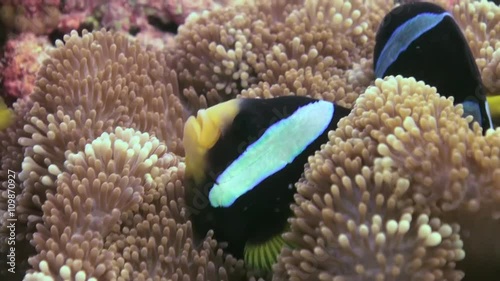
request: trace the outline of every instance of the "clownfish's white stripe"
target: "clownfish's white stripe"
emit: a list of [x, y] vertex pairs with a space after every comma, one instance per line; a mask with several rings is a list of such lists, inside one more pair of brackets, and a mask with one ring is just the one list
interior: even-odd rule
[[375, 71], [376, 78], [380, 78], [384, 77], [387, 70], [396, 60], [400, 54], [406, 50], [410, 45], [413, 42], [423, 34], [433, 28], [443, 20], [447, 16], [453, 17], [448, 13], [435, 14], [431, 13], [422, 13], [410, 19], [400, 26], [394, 31], [384, 47], [378, 59]]
[[494, 129], [495, 127], [494, 128], [491, 116], [489, 104], [487, 100], [486, 99], [485, 104], [486, 114], [487, 116], [490, 128]]
[[213, 207], [229, 207], [242, 195], [251, 190], [265, 179], [282, 169], [290, 163], [327, 129], [334, 115], [334, 103], [323, 101], [316, 101], [303, 106], [296, 110], [292, 115], [277, 122], [268, 128], [259, 139], [247, 147], [243, 153], [227, 167], [225, 171], [216, 179], [216, 183], [209, 192], [209, 201]]

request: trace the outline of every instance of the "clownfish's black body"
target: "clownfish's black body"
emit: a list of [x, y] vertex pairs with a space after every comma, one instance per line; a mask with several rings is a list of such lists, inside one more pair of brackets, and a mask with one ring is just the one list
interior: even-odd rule
[[290, 205], [293, 201], [293, 196], [296, 191], [294, 185], [302, 175], [307, 160], [320, 146], [328, 141], [328, 131], [336, 129], [339, 120], [351, 111], [326, 101], [321, 101], [305, 97], [289, 96], [270, 99], [234, 99], [200, 111], [186, 122], [184, 133], [184, 142], [186, 150], [186, 202], [189, 207], [195, 233], [198, 237], [204, 237], [210, 229], [214, 230], [214, 236], [220, 242], [227, 242], [227, 251], [239, 258], [243, 258], [249, 267], [265, 272], [269, 272], [281, 249], [286, 244], [280, 235], [288, 228], [288, 219], [291, 215]]
[[438, 5], [424, 2], [417, 2], [400, 6], [392, 10], [384, 19], [379, 28], [376, 38], [376, 44], [374, 52], [374, 65], [376, 77], [380, 78], [390, 75], [401, 75], [407, 77], [413, 77], [437, 88], [439, 94], [448, 97], [453, 96], [455, 104], [464, 104], [464, 116], [471, 115], [485, 130], [492, 127], [491, 116], [480, 74], [471, 51], [463, 34], [451, 15]]

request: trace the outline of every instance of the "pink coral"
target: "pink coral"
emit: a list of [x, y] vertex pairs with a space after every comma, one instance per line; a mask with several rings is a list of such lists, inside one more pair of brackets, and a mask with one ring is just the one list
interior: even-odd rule
[[62, 31], [69, 31], [69, 29], [76, 29], [84, 21], [88, 18], [100, 19], [100, 23], [104, 27], [116, 30], [128, 31], [133, 27], [137, 27], [143, 32], [148, 32], [153, 29], [151, 25], [148, 21], [150, 17], [155, 18], [164, 23], [173, 22], [177, 24], [183, 24], [188, 15], [194, 12], [200, 12], [231, 4], [240, 0], [142, 0], [111, 0], [107, 1], [97, 0], [69, 0], [64, 2], [63, 10], [64, 14], [59, 25]]
[[63, 15], [62, 15], [58, 25], [58, 30], [64, 33], [68, 33], [74, 29], [78, 29], [86, 19], [92, 16], [96, 8], [106, 2], [103, 1], [95, 0], [65, 0], [62, 9]]
[[100, 20], [102, 26], [116, 30], [128, 31], [133, 27], [137, 27], [144, 31], [150, 30], [151, 26], [148, 21], [148, 17], [154, 17], [163, 22], [174, 22], [178, 24], [183, 23], [186, 17], [193, 11], [199, 11], [215, 8], [218, 4], [211, 0], [182, 1], [178, 0], [170, 0], [166, 1], [158, 0], [140, 0], [136, 1], [128, 0], [111, 0], [107, 1], [97, 0], [69, 0], [64, 2], [63, 12], [65, 13], [61, 21], [60, 26], [66, 30], [68, 26], [73, 28], [77, 27], [87, 18], [93, 17]]
[[60, 14], [59, 11], [60, 0], [0, 0], [0, 19], [9, 29], [13, 29], [20, 32], [33, 32], [37, 34], [47, 34], [53, 31], [58, 23]]
[[18, 37], [8, 41], [5, 48], [4, 58], [0, 62], [0, 79], [3, 83], [4, 95], [16, 98], [21, 98], [30, 94], [33, 90], [37, 73], [43, 60], [47, 58], [46, 49], [49, 48], [49, 42], [45, 39], [41, 37], [37, 37], [30, 33], [24, 33]]
[[[204, 10], [208, 10], [220, 6], [226, 2], [231, 2], [229, 1], [223, 1], [201, 0], [167, 0], [165, 4], [168, 12], [172, 20], [178, 24], [183, 24], [188, 15], [194, 12], [200, 12]], [[224, 3], [217, 3], [222, 2]]]
[[69, 14], [61, 16], [61, 18], [57, 27], [58, 30], [64, 33], [68, 33], [72, 30], [77, 30], [85, 20], [86, 18], [86, 14], [82, 12], [78, 12], [80, 13]]
[[164, 33], [156, 30], [152, 30], [148, 32], [140, 32], [135, 36], [135, 40], [144, 48], [149, 50], [153, 50], [160, 51], [167, 48], [175, 48], [175, 42], [174, 35], [170, 33]]

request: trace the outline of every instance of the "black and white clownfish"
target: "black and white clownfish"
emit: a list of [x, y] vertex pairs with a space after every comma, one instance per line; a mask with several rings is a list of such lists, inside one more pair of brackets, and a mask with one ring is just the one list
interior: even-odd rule
[[337, 122], [351, 111], [330, 102], [304, 97], [287, 96], [270, 99], [234, 99], [197, 112], [197, 117], [191, 116], [185, 124], [183, 141], [186, 153], [185, 164], [186, 201], [195, 233], [198, 238], [203, 238], [211, 228], [214, 232], [214, 236], [218, 241], [227, 243], [227, 251], [237, 258], [243, 258], [248, 266], [261, 272], [269, 272], [282, 248], [286, 244], [281, 235], [288, 227], [288, 219], [291, 215], [290, 205], [296, 190], [294, 185], [302, 175], [308, 157], [328, 141], [328, 132], [337, 128]]
[[463, 104], [465, 116], [471, 115], [482, 127], [484, 131], [493, 127], [490, 111], [480, 74], [472, 53], [464, 36], [451, 14], [436, 4], [424, 2], [416, 2], [398, 6], [386, 15], [377, 32], [374, 54], [374, 69], [376, 78], [380, 78], [390, 75], [400, 75], [417, 79], [437, 88], [438, 93], [447, 97], [453, 96], [455, 104]]

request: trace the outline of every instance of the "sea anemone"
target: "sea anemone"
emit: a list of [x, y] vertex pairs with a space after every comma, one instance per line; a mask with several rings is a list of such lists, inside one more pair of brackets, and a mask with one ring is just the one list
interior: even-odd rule
[[[470, 253], [474, 256], [477, 251], [495, 260], [494, 255], [470, 240], [490, 234], [489, 241], [494, 241], [496, 225], [500, 175], [500, 130], [490, 130], [484, 137], [477, 123], [469, 130], [470, 117], [462, 119], [463, 109], [461, 105], [453, 107], [453, 101], [439, 96], [435, 89], [413, 79], [393, 76], [378, 80], [359, 97], [350, 115], [339, 122], [339, 128], [330, 134], [330, 141], [310, 159], [303, 179], [299, 180], [291, 231], [284, 237], [297, 248], [283, 250], [276, 272], [278, 280], [324, 280], [335, 277], [345, 280], [360, 280], [383, 278], [398, 280], [461, 280], [463, 273], [456, 269], [456, 263]], [[481, 229], [469, 228], [472, 215], [481, 221]]]
[[472, 51], [476, 59], [476, 62], [482, 74], [482, 79], [489, 93], [500, 94], [500, 50], [500, 39], [498, 35], [500, 32], [500, 7], [494, 3], [486, 0], [479, 1], [461, 1], [453, 6], [451, 10], [454, 17], [462, 29]]
[[[169, 145], [172, 152], [176, 152], [182, 155], [182, 145], [179, 138], [182, 131], [184, 109], [174, 94], [176, 90], [175, 73], [167, 71], [159, 64], [154, 53], [142, 53], [138, 46], [127, 41], [123, 36], [100, 31], [92, 33], [85, 33], [81, 38], [75, 33], [65, 37], [66, 45], [59, 41], [58, 46], [51, 54], [51, 59], [45, 62], [39, 74], [34, 93], [30, 96], [29, 105], [24, 115], [17, 115], [18, 123], [15, 129], [23, 131], [16, 136], [23, 147], [24, 158], [19, 179], [22, 183], [22, 190], [18, 198], [18, 219], [25, 226], [18, 229], [18, 238], [31, 239], [36, 223], [41, 222], [42, 212], [41, 208], [48, 194], [54, 194], [56, 190], [55, 179], [63, 169], [66, 153], [76, 153], [83, 150], [86, 144], [104, 132], [111, 132], [118, 125], [141, 129], [155, 135]], [[10, 155], [6, 155], [1, 161], [8, 161]], [[16, 153], [20, 152], [18, 147], [14, 145]]]

